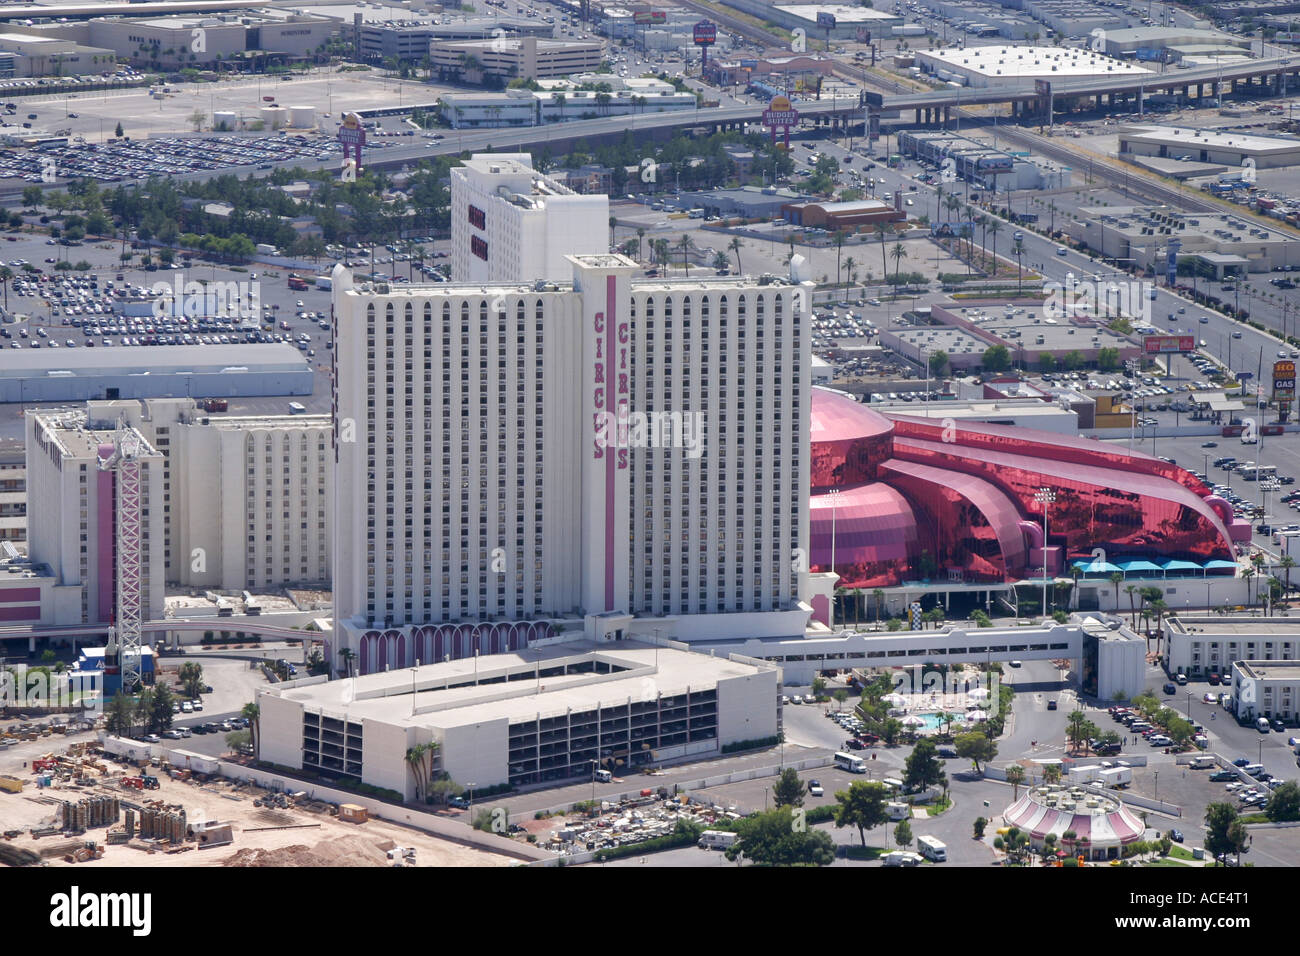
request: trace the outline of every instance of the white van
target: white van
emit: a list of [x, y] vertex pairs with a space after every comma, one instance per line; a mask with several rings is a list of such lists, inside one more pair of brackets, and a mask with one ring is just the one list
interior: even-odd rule
[[1261, 717], [1256, 720], [1256, 728], [1261, 733], [1269, 733], [1271, 729], [1270, 722], [1267, 717]]
[[738, 834], [729, 831], [705, 830], [698, 841], [698, 846], [707, 849], [716, 849], [725, 850], [734, 844], [738, 838]]
[[604, 769], [596, 769], [594, 772], [594, 777], [595, 781], [603, 783], [611, 782], [612, 776], [611, 771]]
[[919, 865], [923, 862], [923, 858], [919, 854], [903, 851], [893, 851], [883, 855], [881, 858], [883, 865], [887, 867], [900, 866], [915, 866]]
[[1216, 765], [1215, 759], [1208, 755], [1201, 755], [1192, 758], [1187, 765], [1191, 769], [1207, 769]]
[[946, 845], [933, 836], [924, 835], [917, 838], [918, 848], [922, 856], [934, 862], [946, 862]]

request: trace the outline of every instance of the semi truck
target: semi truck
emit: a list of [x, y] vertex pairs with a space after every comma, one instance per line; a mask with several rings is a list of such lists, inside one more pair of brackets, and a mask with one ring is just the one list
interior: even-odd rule
[[1101, 774], [1104, 768], [1099, 765], [1085, 765], [1087, 766], [1073, 767], [1068, 770], [1068, 782], [1071, 784], [1082, 784], [1098, 782], [1101, 778]]
[[1103, 768], [1099, 773], [1100, 783], [1109, 788], [1124, 788], [1132, 783], [1132, 770], [1128, 767]]

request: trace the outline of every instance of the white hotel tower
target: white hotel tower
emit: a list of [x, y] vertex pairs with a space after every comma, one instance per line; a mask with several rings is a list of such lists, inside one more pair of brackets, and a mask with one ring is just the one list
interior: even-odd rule
[[334, 653], [351, 650], [362, 673], [520, 647], [561, 631], [580, 629], [593, 639], [652, 634], [683, 640], [803, 635], [810, 610], [805, 602], [809, 464], [810, 287], [768, 277], [633, 281], [636, 264], [622, 255], [570, 255], [572, 282], [404, 287], [355, 285], [342, 266], [334, 271], [336, 513]]
[[477, 154], [451, 170], [451, 279], [457, 282], [499, 282], [568, 281], [572, 274], [566, 256], [570, 254], [604, 254], [609, 248], [609, 200], [606, 194], [579, 194], [533, 169], [531, 155], [525, 154]]

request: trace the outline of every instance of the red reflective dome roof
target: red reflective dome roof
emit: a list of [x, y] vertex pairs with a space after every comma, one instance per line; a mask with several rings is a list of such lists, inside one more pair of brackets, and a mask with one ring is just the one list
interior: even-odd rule
[[870, 437], [891, 433], [894, 427], [892, 421], [844, 393], [821, 387], [814, 387], [812, 393], [810, 438], [812, 443], [839, 441]]

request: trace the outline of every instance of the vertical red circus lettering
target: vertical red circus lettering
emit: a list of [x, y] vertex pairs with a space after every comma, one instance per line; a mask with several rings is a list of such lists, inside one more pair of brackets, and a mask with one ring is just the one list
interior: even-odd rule
[[606, 372], [604, 363], [605, 353], [604, 345], [605, 317], [603, 312], [599, 311], [594, 314], [593, 328], [596, 334], [595, 345], [594, 380], [595, 388], [593, 394], [594, 403], [593, 426], [595, 433], [593, 439], [593, 457], [598, 460], [604, 457], [604, 446], [609, 440], [609, 436], [602, 433], [602, 419], [606, 397]]

